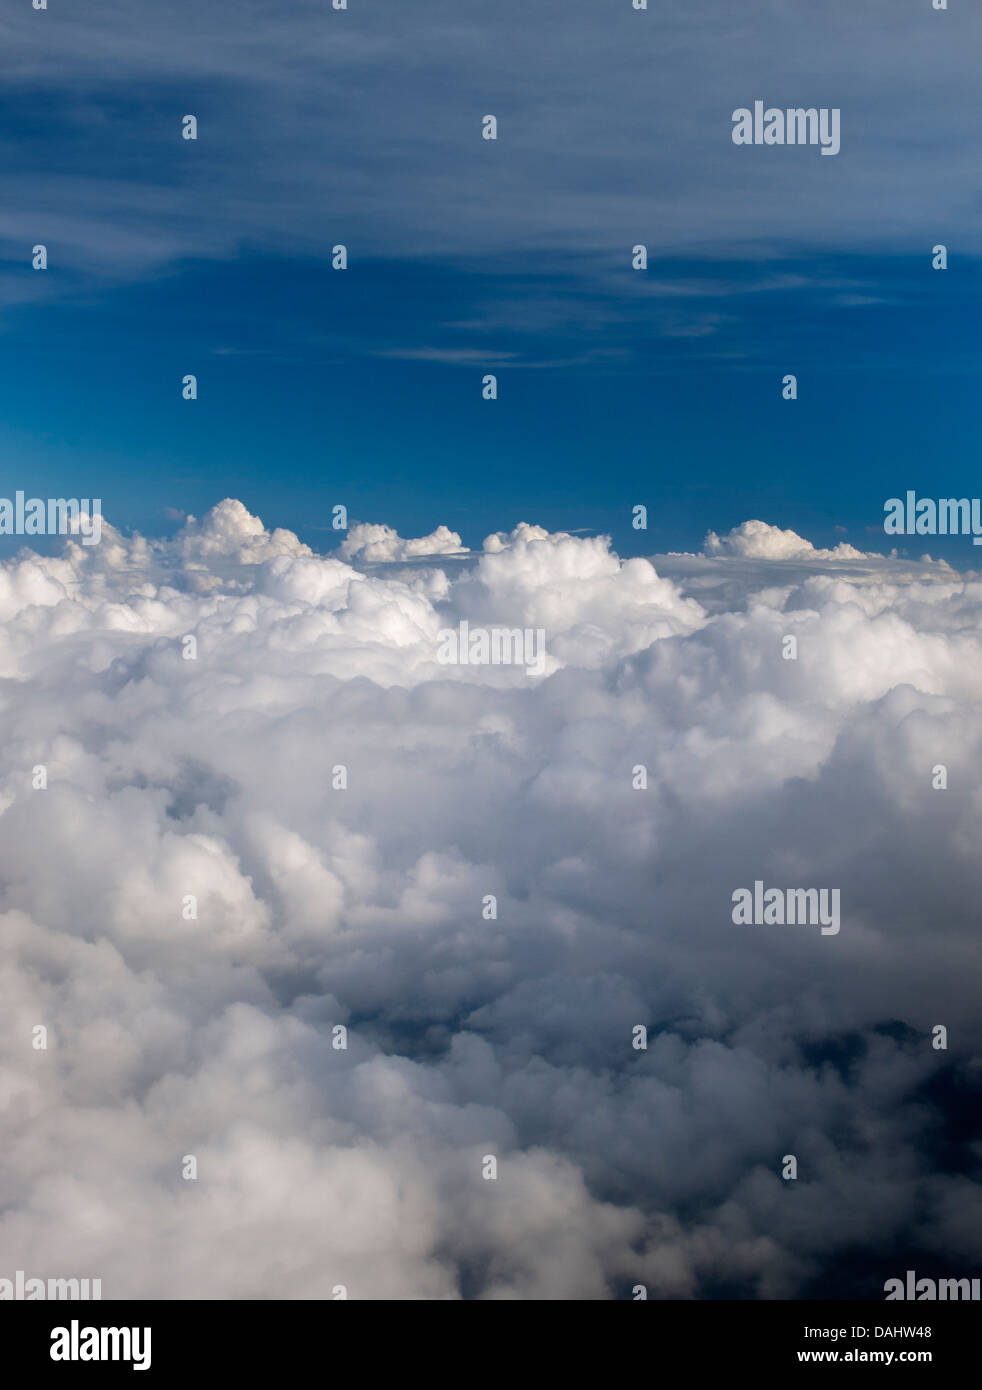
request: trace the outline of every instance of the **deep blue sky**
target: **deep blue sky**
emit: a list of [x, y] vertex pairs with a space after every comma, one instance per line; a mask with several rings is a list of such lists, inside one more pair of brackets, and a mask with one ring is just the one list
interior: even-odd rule
[[[963, 129], [973, 72], [964, 44], [980, 34], [978, 18], [879, 4], [875, 72], [865, 61], [871, 34], [837, 5], [699, 3], [676, 15], [586, 4], [487, 7], [422, 0], [411, 17], [387, 0], [354, 0], [344, 15], [304, 3], [231, 9], [221, 0], [203, 17], [191, 5], [107, 6], [96, 16], [27, 12], [12, 21], [2, 161], [11, 211], [1, 225], [4, 350], [0, 491], [100, 497], [113, 524], [164, 534], [168, 509], [199, 514], [227, 494], [323, 549], [333, 503], [415, 535], [446, 522], [470, 544], [519, 521], [610, 531], [623, 553], [699, 548], [705, 534], [757, 516], [821, 543], [884, 549], [883, 500], [912, 487], [927, 495], [978, 495], [978, 172]], [[842, 106], [842, 153], [732, 146], [730, 111], [759, 97], [778, 103]], [[979, 552], [963, 541], [912, 540], [911, 548], [971, 564]], [[497, 144], [480, 140], [480, 117], [493, 110], [502, 124]], [[179, 388], [185, 372], [198, 375], [199, 400], [185, 403]], [[179, 139], [185, 111], [199, 115], [199, 141]], [[50, 270], [31, 270], [30, 245], [48, 245]], [[934, 242], [949, 244], [950, 269], [930, 269]], [[649, 245], [649, 271], [631, 270], [630, 247]], [[499, 376], [499, 401], [481, 400], [483, 372]], [[333, 242], [349, 246], [350, 269], [330, 269]], [[648, 533], [630, 530], [634, 503], [648, 504]], [[784, 373], [798, 374], [799, 400], [781, 399]]]

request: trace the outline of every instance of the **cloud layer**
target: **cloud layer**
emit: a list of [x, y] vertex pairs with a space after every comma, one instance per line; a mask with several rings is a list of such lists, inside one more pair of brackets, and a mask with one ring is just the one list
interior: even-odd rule
[[[337, 1284], [358, 1298], [589, 1298], [734, 1294], [786, 1298], [834, 1285], [835, 1271], [856, 1250], [875, 1267], [863, 1296], [879, 1298], [893, 1261], [916, 1249], [956, 1276], [978, 1259], [982, 1222], [976, 1178], [982, 1148], [964, 1118], [980, 1084], [976, 902], [980, 885], [982, 585], [941, 565], [817, 550], [791, 532], [750, 521], [696, 555], [620, 561], [605, 538], [552, 534], [524, 523], [469, 554], [449, 527], [408, 542], [384, 525], [353, 525], [339, 550], [322, 556], [228, 500], [163, 543], [106, 530], [101, 545], [44, 557], [25, 552], [0, 568], [0, 663], [5, 735], [0, 753], [0, 1106], [6, 1140], [0, 1160], [2, 1275], [102, 1277], [105, 1297], [330, 1297]], [[841, 889], [842, 929], [732, 925], [731, 892], [754, 883]], [[441, 665], [438, 634], [461, 623], [544, 630], [548, 661], [541, 677], [515, 665]], [[781, 1180], [783, 1155], [797, 1155], [799, 1180]], [[948, 1027], [948, 1051], [931, 1048], [934, 1025]], [[181, 1179], [184, 1155], [197, 1158], [197, 1180]], [[50, 1030], [47, 1050], [31, 1046], [37, 1024]], [[497, 1180], [481, 1177], [486, 1154], [498, 1158]], [[948, 789], [932, 789], [936, 765], [947, 766]]]
[[[633, 241], [651, 242], [659, 256], [780, 256], [789, 246], [924, 252], [939, 238], [978, 251], [971, 112], [980, 112], [975, 58], [982, 20], [975, 7], [953, 5], [947, 13], [871, 0], [861, 10], [783, 0], [736, 6], [726, 0], [634, 11], [629, 3], [501, 0], [492, 8], [429, 0], [424, 14], [395, 0], [352, 1], [344, 13], [310, 0], [218, 0], [180, 10], [151, 0], [137, 11], [122, 0], [107, 0], [96, 9], [11, 12], [4, 33], [10, 61], [8, 196], [0, 221], [0, 242], [18, 265], [36, 239], [51, 243], [55, 263], [86, 275], [135, 276], [190, 256], [225, 258], [244, 248], [328, 258], [336, 239], [349, 243], [360, 260], [438, 256], [472, 265], [477, 257], [565, 254], [592, 279], [622, 264]], [[731, 112], [759, 98], [769, 105], [841, 108], [843, 148], [837, 159], [808, 158], [816, 152], [734, 148]], [[6, 287], [11, 298], [40, 293], [42, 277], [17, 278]], [[485, 112], [499, 117], [498, 145], [479, 138]], [[185, 112], [200, 119], [196, 145], [179, 138]]]

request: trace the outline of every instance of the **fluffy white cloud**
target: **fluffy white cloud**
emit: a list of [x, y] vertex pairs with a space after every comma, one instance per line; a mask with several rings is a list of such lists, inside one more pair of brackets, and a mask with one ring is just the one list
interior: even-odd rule
[[[943, 1094], [978, 1085], [977, 937], [982, 753], [982, 586], [944, 566], [817, 550], [793, 534], [750, 521], [697, 557], [618, 560], [605, 539], [554, 535], [524, 524], [470, 556], [447, 528], [408, 542], [387, 527], [360, 526], [325, 557], [227, 500], [166, 543], [105, 531], [100, 546], [18, 557], [0, 568], [4, 737], [0, 757], [0, 1103], [4, 1127], [0, 1275], [101, 1276], [107, 1296], [329, 1297], [339, 1283], [355, 1298], [605, 1298], [645, 1282], [654, 1297], [734, 1292], [787, 1298], [834, 1279], [848, 1253], [937, 1252], [952, 1275], [976, 1257], [978, 1152], [938, 1137]], [[754, 883], [841, 889], [841, 930], [732, 925], [731, 892]], [[544, 631], [548, 659], [543, 676], [516, 665], [441, 665], [440, 632], [462, 623]], [[798, 1184], [779, 1177], [785, 1153], [799, 1158]], [[948, 1026], [949, 1052], [931, 1049], [934, 1024]], [[197, 1156], [198, 1181], [181, 1180], [183, 1155]], [[931, 789], [936, 764], [948, 766], [948, 790]], [[649, 1030], [647, 1051], [631, 1048], [635, 1024]], [[481, 1178], [486, 1154], [498, 1157], [497, 1181]], [[785, 635], [798, 637], [798, 660], [782, 659]], [[37, 1024], [49, 1028], [48, 1050], [31, 1047]], [[349, 1028], [346, 1052], [331, 1045], [337, 1024]]]
[[748, 520], [721, 537], [711, 530], [706, 537], [706, 553], [712, 555], [726, 554], [759, 559], [793, 559], [812, 558], [853, 560], [863, 558], [862, 552], [843, 542], [831, 550], [816, 549], [812, 544], [790, 529], [783, 530], [759, 520]]
[[463, 555], [467, 553], [458, 534], [441, 525], [426, 538], [402, 539], [393, 528], [382, 524], [358, 523], [351, 526], [345, 539], [339, 547], [339, 554], [346, 559], [358, 559], [364, 562], [387, 562], [436, 555]]

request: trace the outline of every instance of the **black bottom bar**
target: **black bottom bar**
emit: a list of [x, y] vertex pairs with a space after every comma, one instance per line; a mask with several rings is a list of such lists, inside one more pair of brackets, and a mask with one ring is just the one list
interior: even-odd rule
[[81, 1374], [132, 1373], [148, 1360], [144, 1373], [170, 1378], [198, 1371], [255, 1376], [360, 1371], [376, 1383], [386, 1374], [438, 1382], [495, 1373], [513, 1378], [519, 1365], [530, 1371], [545, 1357], [553, 1380], [557, 1373], [587, 1377], [582, 1355], [607, 1361], [607, 1373], [625, 1374], [632, 1356], [651, 1372], [697, 1375], [706, 1371], [751, 1377], [760, 1369], [791, 1374], [801, 1369], [882, 1365], [901, 1373], [940, 1369], [952, 1374], [973, 1363], [981, 1310], [978, 1302], [771, 1302], [526, 1303], [296, 1302], [65, 1302], [8, 1302], [0, 1311], [6, 1361], [16, 1357], [22, 1377], [48, 1368], [66, 1382]]

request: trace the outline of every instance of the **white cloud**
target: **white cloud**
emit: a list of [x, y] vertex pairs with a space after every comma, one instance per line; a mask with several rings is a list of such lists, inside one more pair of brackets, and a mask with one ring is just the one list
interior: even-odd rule
[[[972, 1252], [952, 1232], [978, 1222], [978, 1196], [935, 1155], [937, 1123], [923, 1090], [948, 1063], [970, 1080], [981, 1045], [976, 992], [982, 653], [979, 581], [939, 566], [815, 549], [794, 533], [748, 521], [697, 557], [619, 561], [605, 538], [556, 535], [522, 524], [470, 555], [447, 527], [412, 541], [383, 526], [355, 526], [338, 552], [322, 556], [228, 500], [166, 542], [127, 538], [105, 526], [102, 544], [0, 566], [4, 738], [0, 755], [0, 1103], [4, 1116], [0, 1271], [103, 1277], [106, 1296], [328, 1297], [339, 1282], [355, 1297], [605, 1298], [646, 1282], [652, 1294], [704, 1295], [721, 1289], [793, 1298], [852, 1247]], [[754, 881], [842, 889], [842, 931], [732, 926], [730, 893]], [[440, 666], [437, 633], [460, 622], [545, 630], [546, 677], [508, 666]], [[784, 1153], [796, 1153], [804, 1179], [792, 1194], [778, 1173]], [[949, 1027], [950, 1052], [932, 1051], [930, 1028]], [[181, 1159], [198, 1156], [198, 1182], [181, 1181]], [[935, 764], [949, 766], [949, 790], [931, 790]], [[484, 1154], [499, 1158], [498, 1181], [481, 1180]], [[34, 1025], [50, 1028], [49, 1050], [31, 1049]], [[630, 1047], [636, 1023], [650, 1029], [646, 1053]], [[798, 661], [781, 659], [786, 633], [799, 637]], [[331, 1047], [336, 1024], [349, 1027], [348, 1051]], [[32, 789], [34, 765], [48, 767], [48, 789]], [[648, 790], [631, 787], [636, 764], [648, 767]], [[196, 637], [197, 660], [182, 659], [184, 636]], [[186, 895], [197, 897], [197, 920], [181, 917]]]
[[359, 559], [365, 562], [387, 562], [436, 555], [462, 555], [467, 553], [459, 535], [442, 525], [427, 537], [404, 540], [388, 525], [357, 523], [351, 526], [345, 539], [339, 548], [339, 553], [346, 559]]
[[706, 537], [705, 553], [711, 555], [731, 555], [759, 559], [794, 559], [809, 558], [854, 560], [864, 558], [862, 552], [843, 542], [831, 550], [819, 550], [792, 530], [783, 530], [759, 520], [748, 520], [721, 537], [711, 530]]

